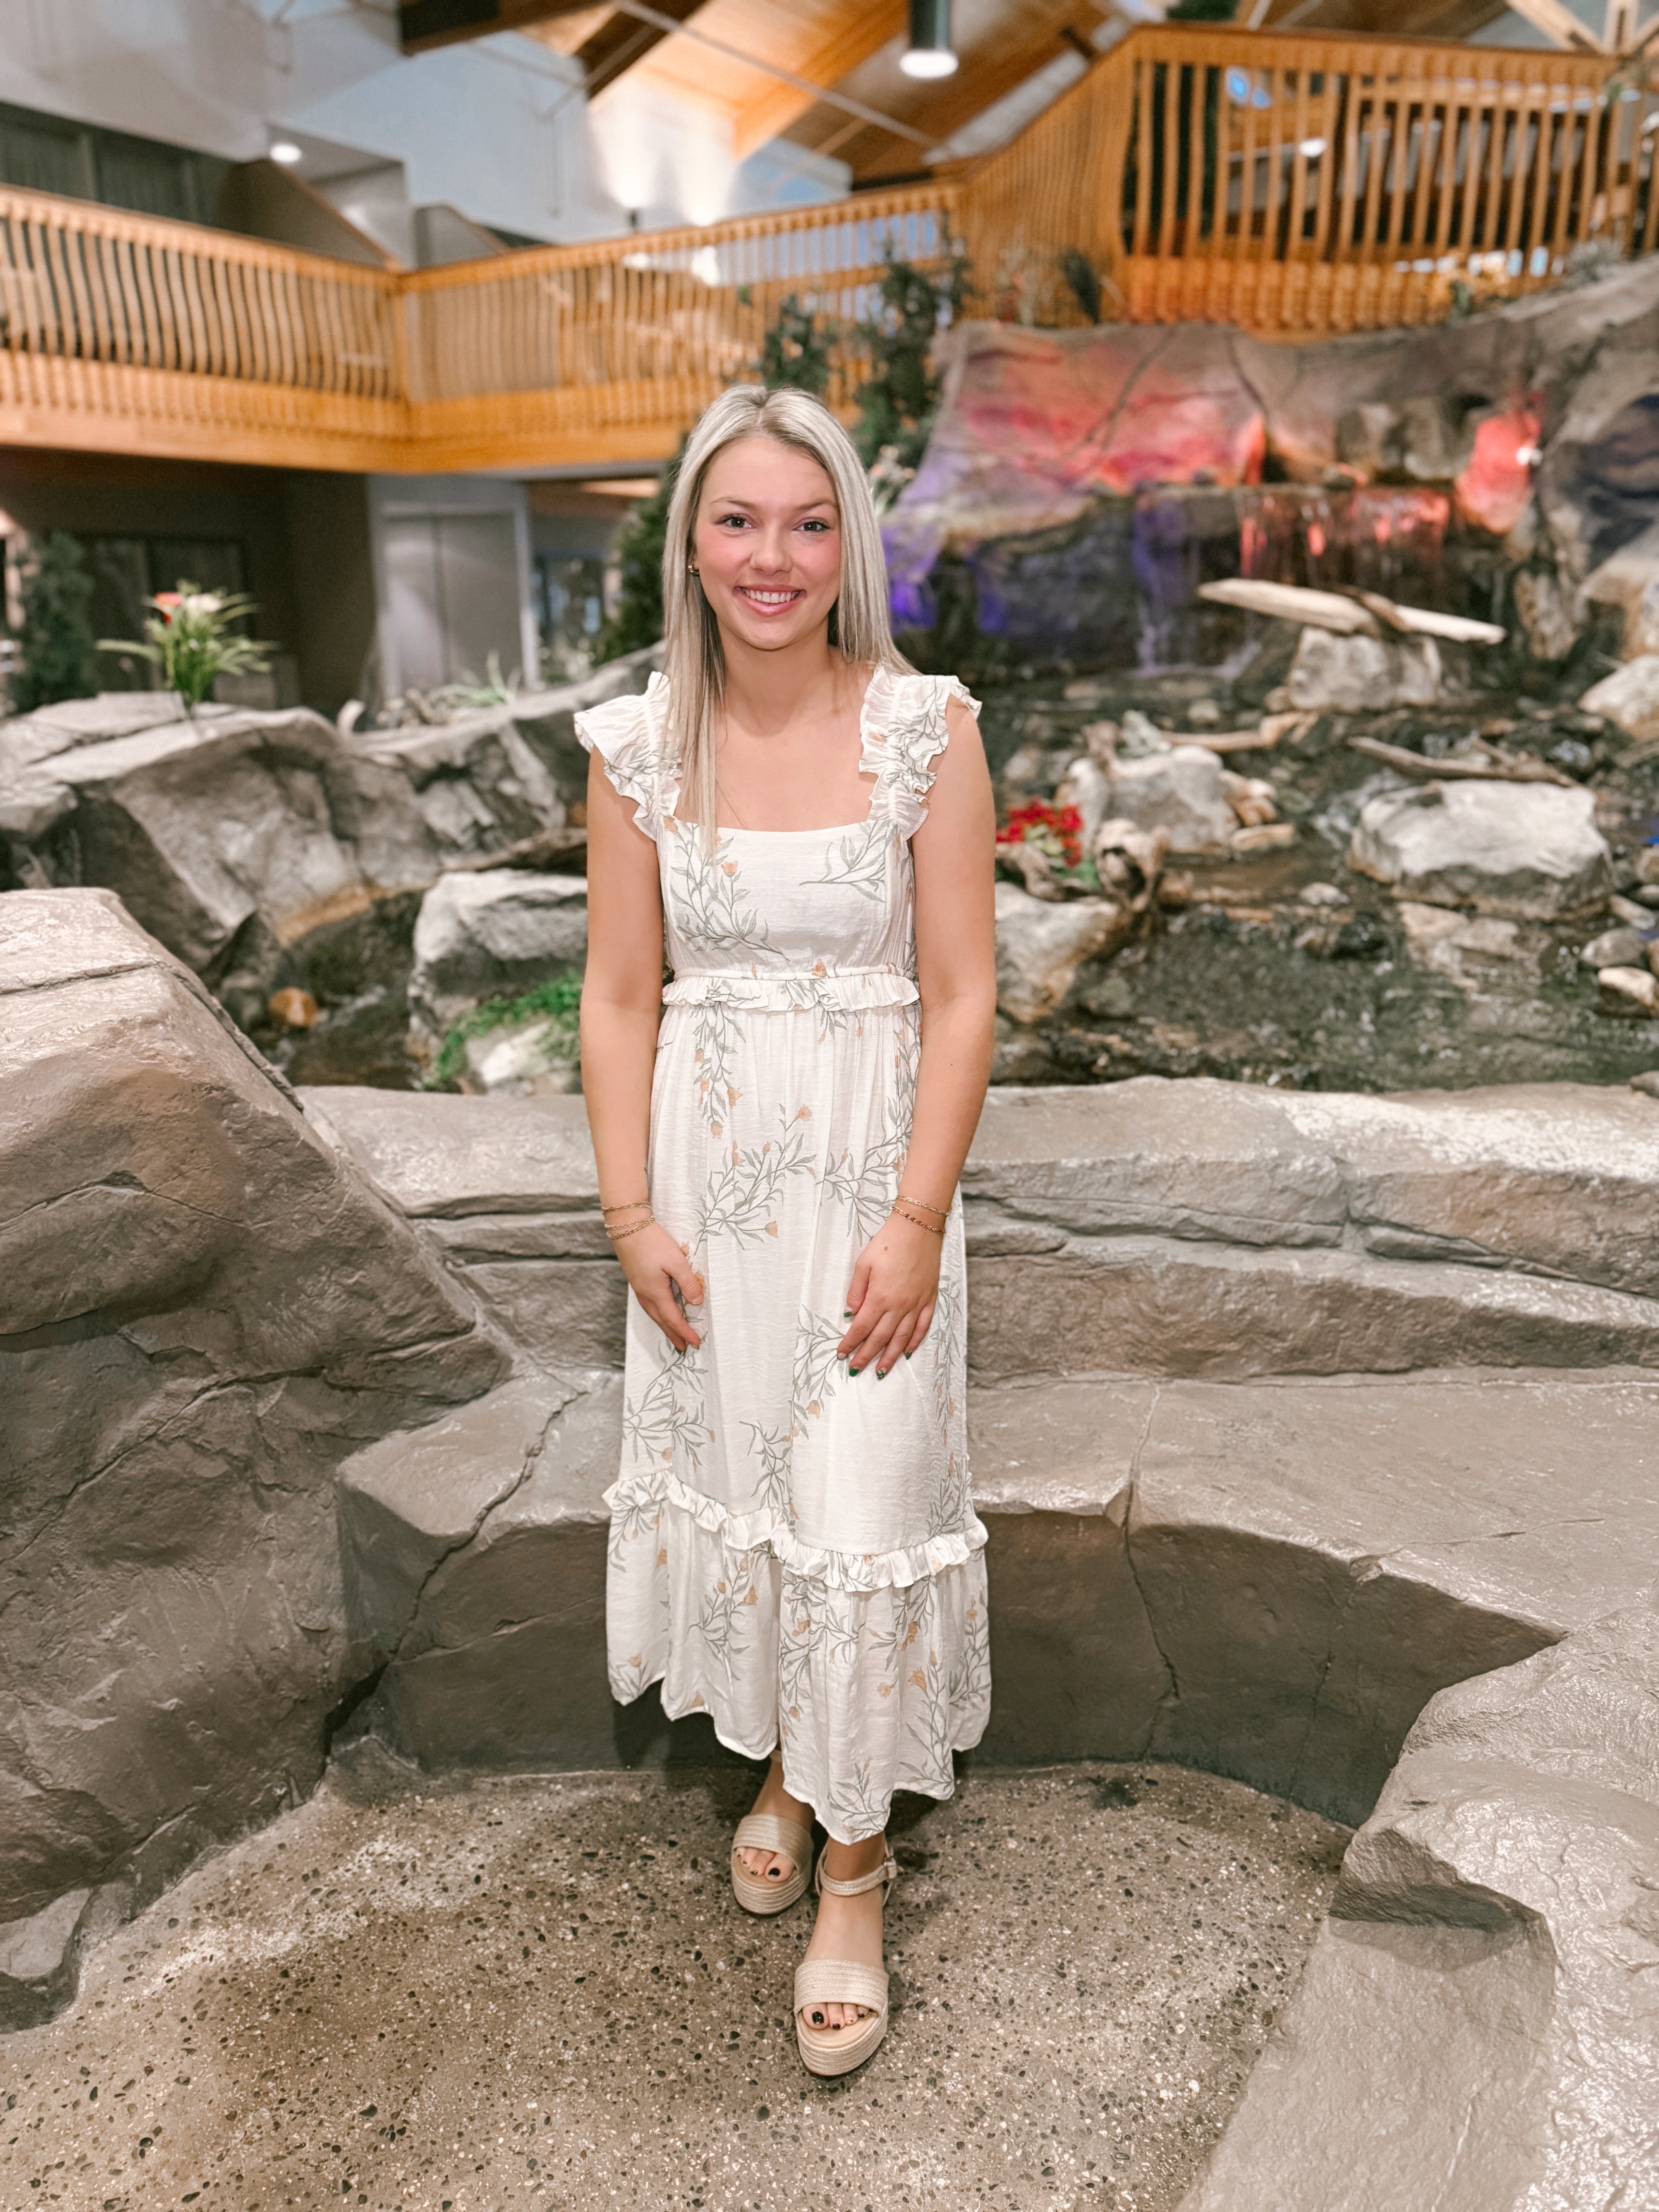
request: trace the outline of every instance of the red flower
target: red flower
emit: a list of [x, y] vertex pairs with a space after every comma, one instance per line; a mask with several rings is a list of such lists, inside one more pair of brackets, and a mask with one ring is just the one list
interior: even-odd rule
[[1081, 819], [1079, 809], [1070, 806], [1060, 808], [1042, 801], [1034, 801], [1011, 810], [1006, 825], [997, 834], [997, 844], [1006, 846], [1024, 842], [1050, 843], [1060, 850], [1066, 866], [1075, 868], [1081, 862]]

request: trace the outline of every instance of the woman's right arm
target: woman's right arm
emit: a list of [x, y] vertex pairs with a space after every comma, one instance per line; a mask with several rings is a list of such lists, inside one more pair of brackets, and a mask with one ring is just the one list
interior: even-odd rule
[[[651, 1092], [662, 994], [663, 920], [656, 848], [634, 821], [634, 805], [615, 791], [596, 753], [590, 760], [587, 805], [588, 863], [588, 945], [580, 1009], [580, 1045], [583, 1085], [603, 1206], [623, 1207], [647, 1197]], [[701, 1340], [674, 1296], [676, 1286], [687, 1306], [701, 1305], [703, 1287], [681, 1246], [658, 1224], [616, 1237], [614, 1249], [641, 1307], [678, 1350], [696, 1346]], [[615, 1230], [626, 1230], [644, 1214], [622, 1213], [611, 1217]]]

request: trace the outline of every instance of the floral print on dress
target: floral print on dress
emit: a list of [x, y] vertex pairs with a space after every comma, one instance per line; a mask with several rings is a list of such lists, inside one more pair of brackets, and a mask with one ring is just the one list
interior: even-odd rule
[[837, 1352], [857, 1255], [888, 1214], [909, 1140], [920, 1045], [909, 838], [923, 823], [951, 697], [975, 705], [955, 680], [878, 671], [862, 707], [860, 767], [872, 781], [866, 819], [805, 834], [720, 830], [713, 842], [679, 820], [665, 682], [579, 716], [576, 727], [658, 848], [669, 982], [653, 1077], [648, 1180], [654, 1210], [704, 1278], [699, 1349], [677, 1353], [629, 1296], [622, 1465], [611, 1490], [607, 1609], [611, 1688], [624, 1702], [658, 1683], [670, 1717], [705, 1711], [723, 1742], [759, 1759], [781, 1741], [787, 1782], [842, 1842], [880, 1832], [895, 1790], [949, 1796], [954, 1753], [979, 1741], [990, 1706], [982, 1528], [972, 1509], [965, 1418], [965, 1257], [959, 1204], [947, 1221], [933, 1322], [921, 1348], [885, 1376], [851, 1372]]

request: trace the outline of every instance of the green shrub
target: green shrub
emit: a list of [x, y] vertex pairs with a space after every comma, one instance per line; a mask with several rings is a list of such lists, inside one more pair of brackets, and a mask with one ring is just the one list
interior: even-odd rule
[[465, 1047], [470, 1041], [499, 1030], [522, 1028], [550, 1018], [568, 1038], [572, 1048], [568, 1055], [574, 1065], [578, 1060], [579, 1011], [581, 991], [580, 979], [571, 975], [551, 978], [514, 997], [487, 1000], [448, 1030], [423, 1087], [429, 1090], [453, 1089], [466, 1069]]
[[878, 314], [858, 328], [871, 356], [872, 373], [859, 391], [859, 418], [851, 434], [867, 469], [886, 456], [901, 470], [913, 471], [919, 463], [938, 411], [939, 389], [928, 360], [944, 315], [960, 317], [971, 289], [968, 262], [958, 255], [937, 278], [899, 258], [890, 258], [883, 270]]
[[21, 714], [58, 701], [92, 696], [96, 690], [94, 635], [88, 617], [94, 586], [78, 541], [67, 532], [54, 530], [40, 544], [22, 587], [22, 623], [19, 636], [21, 667], [10, 687], [11, 710]]

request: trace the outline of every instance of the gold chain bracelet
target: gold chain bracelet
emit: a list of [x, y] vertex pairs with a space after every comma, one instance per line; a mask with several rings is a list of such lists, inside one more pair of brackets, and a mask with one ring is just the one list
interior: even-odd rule
[[599, 1209], [603, 1216], [607, 1218], [612, 1214], [641, 1209], [648, 1209], [652, 1201], [647, 1195], [640, 1200], [622, 1202], [607, 1206], [602, 1204]]
[[932, 1206], [929, 1202], [918, 1200], [902, 1191], [896, 1195], [904, 1203], [920, 1207], [923, 1211], [936, 1217], [942, 1221], [949, 1221], [949, 1209], [941, 1209]]
[[654, 1225], [655, 1216], [648, 1213], [644, 1220], [621, 1230], [615, 1230], [606, 1225], [606, 1236], [614, 1243], [641, 1231], [647, 1226]]
[[943, 1237], [945, 1232], [944, 1224], [936, 1225], [908, 1210], [908, 1203], [901, 1198], [894, 1201], [892, 1211], [915, 1225], [922, 1228], [925, 1232]]

